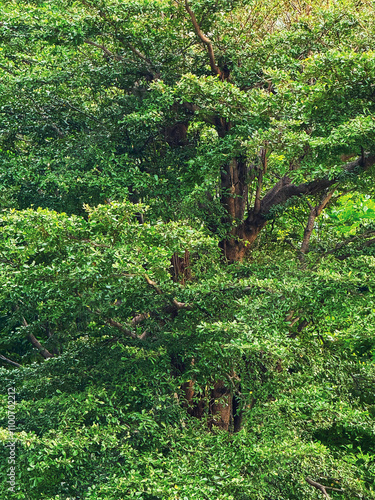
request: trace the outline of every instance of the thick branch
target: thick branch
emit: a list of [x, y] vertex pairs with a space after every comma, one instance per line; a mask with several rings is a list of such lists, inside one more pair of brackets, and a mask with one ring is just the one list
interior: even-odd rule
[[28, 337], [28, 338], [32, 344], [39, 352], [43, 358], [48, 359], [53, 357], [53, 353], [52, 355], [47, 349], [43, 347], [33, 334], [29, 334]]
[[125, 327], [120, 323], [116, 321], [111, 318], [104, 320], [106, 324], [107, 324], [117, 329], [126, 335], [131, 337], [131, 338], [135, 339], [140, 338], [135, 333]]
[[[331, 187], [339, 181], [339, 176], [331, 179], [325, 178], [315, 180], [310, 182], [297, 185], [292, 184], [288, 176], [284, 176], [264, 197], [261, 203], [261, 213], [264, 215], [268, 214], [273, 206], [284, 203], [293, 196], [312, 195], [319, 193]], [[354, 173], [359, 167], [366, 170], [375, 164], [375, 155], [365, 155], [360, 157], [356, 160], [348, 163], [343, 167], [343, 171], [347, 173]]]
[[191, 9], [189, 5], [188, 0], [185, 0], [185, 6], [186, 10], [190, 16], [196, 33], [201, 40], [207, 48], [208, 53], [210, 62], [210, 66], [213, 72], [221, 77], [222, 73], [220, 69], [216, 64], [215, 59], [212, 43], [209, 38], [206, 37], [201, 30], [194, 13]]
[[23, 367], [18, 363], [13, 361], [6, 357], [2, 355], [0, 355], [0, 360], [4, 361], [10, 364], [19, 368]]
[[[372, 237], [375, 235], [375, 232], [371, 230], [362, 234], [353, 236], [337, 244], [336, 244], [334, 248], [326, 252], [324, 255], [328, 255], [333, 254], [339, 250], [347, 245], [356, 241], [360, 241], [361, 239], [365, 239], [372, 238], [364, 242], [362, 242], [361, 247], [365, 247], [370, 246], [375, 243], [375, 238]], [[347, 258], [349, 254], [345, 254], [347, 255], [337, 257], [340, 259], [342, 259]]]
[[163, 294], [161, 290], [155, 282], [149, 278], [147, 274], [144, 274], [145, 278], [148, 284], [154, 288], [157, 293], [157, 294], [161, 295]]
[[[53, 357], [53, 353], [52, 355], [46, 348], [44, 348], [32, 333], [30, 333], [27, 338], [28, 338], [32, 345], [37, 349], [43, 358], [48, 359]], [[28, 327], [29, 326], [24, 317], [23, 319], [23, 323], [24, 327]]]

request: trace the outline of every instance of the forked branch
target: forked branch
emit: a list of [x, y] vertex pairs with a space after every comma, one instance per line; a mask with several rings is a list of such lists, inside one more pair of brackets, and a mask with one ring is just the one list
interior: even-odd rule
[[341, 493], [345, 491], [344, 490], [339, 488], [329, 487], [331, 486], [325, 486], [309, 478], [305, 478], [307, 483], [319, 490], [323, 493], [324, 497], [330, 500], [331, 497], [328, 494], [326, 490], [329, 490], [339, 492]]

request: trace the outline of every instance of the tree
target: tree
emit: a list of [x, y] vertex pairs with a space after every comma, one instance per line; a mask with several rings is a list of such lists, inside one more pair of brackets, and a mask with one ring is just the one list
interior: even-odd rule
[[[135, 202], [142, 199], [168, 218], [181, 217], [181, 201], [194, 203], [202, 219], [215, 206], [215, 214], [208, 223], [210, 229], [222, 235], [222, 246], [229, 261], [241, 260], [267, 223], [283, 205], [293, 204], [298, 197], [326, 197], [334, 189], [337, 195], [348, 189], [359, 189], [359, 177], [374, 164], [373, 123], [373, 93], [374, 61], [368, 45], [373, 38], [371, 3], [342, 2], [338, 4], [285, 3], [233, 2], [229, 8], [210, 2], [133, 2], [127, 5], [85, 1], [69, 7], [64, 16], [56, 15], [55, 10], [31, 8], [20, 3], [18, 21], [3, 24], [3, 40], [10, 40], [16, 32], [24, 32], [2, 53], [4, 75], [9, 85], [3, 95], [7, 134], [2, 136], [8, 164], [16, 166], [6, 176], [10, 185], [21, 187], [17, 196], [21, 209], [32, 203], [81, 213], [82, 202], [96, 202], [130, 193]], [[20, 166], [33, 158], [34, 170], [21, 178]], [[154, 199], [161, 196], [166, 200], [162, 210]], [[41, 63], [29, 59], [36, 53], [40, 54]]]
[[[17, 486], [9, 492], [7, 446], [1, 447], [1, 496], [18, 498], [179, 500], [312, 499], [375, 498], [374, 487], [374, 279], [375, 207], [373, 199], [374, 124], [373, 2], [336, 1], [326, 2], [235, 0], [228, 2], [205, 0], [53, 1], [42, 2], [3, 2], [1, 6], [0, 97], [1, 134], [0, 193], [0, 378], [3, 387], [16, 387]], [[0, 440], [6, 445], [9, 438], [6, 390], [0, 397]]]

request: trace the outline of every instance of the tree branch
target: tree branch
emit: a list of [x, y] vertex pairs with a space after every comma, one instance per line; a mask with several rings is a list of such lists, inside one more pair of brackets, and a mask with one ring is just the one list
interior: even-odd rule
[[[319, 193], [331, 187], [340, 180], [340, 175], [332, 179], [324, 178], [315, 180], [310, 182], [297, 185], [292, 184], [290, 179], [288, 176], [284, 176], [272, 189], [268, 191], [261, 202], [261, 213], [264, 215], [268, 214], [274, 206], [284, 203], [293, 196], [312, 195]], [[366, 170], [375, 164], [375, 155], [368, 154], [360, 157], [356, 160], [348, 163], [343, 167], [343, 171], [347, 173], [353, 173], [359, 168]]]
[[191, 310], [193, 306], [187, 303], [180, 302], [175, 299], [171, 299], [173, 300], [171, 301], [173, 305], [176, 309], [186, 309]]
[[124, 58], [120, 56], [113, 53], [109, 50], [103, 45], [99, 44], [88, 39], [85, 39], [84, 42], [86, 44], [91, 45], [100, 49], [109, 57], [113, 58], [118, 61], [124, 60], [122, 59]]
[[332, 190], [327, 193], [323, 195], [321, 199], [320, 204], [314, 207], [310, 205], [310, 211], [307, 224], [304, 233], [304, 235], [300, 250], [302, 256], [308, 252], [309, 244], [312, 233], [314, 228], [314, 224], [316, 219], [327, 205], [331, 199], [334, 192], [334, 190]]
[[325, 487], [319, 483], [318, 483], [314, 481], [309, 478], [305, 478], [307, 483], [321, 491], [325, 497], [326, 498], [329, 500], [330, 500], [330, 497], [327, 492]]
[[47, 349], [43, 347], [33, 334], [29, 334], [28, 337], [28, 338], [32, 344], [39, 352], [44, 359], [48, 359], [53, 357], [53, 353], [52, 355]]
[[129, 336], [134, 339], [138, 339], [140, 337], [133, 332], [125, 327], [120, 323], [116, 321], [111, 318], [107, 318], [109, 319], [104, 319], [104, 322], [109, 325], [117, 329], [121, 332], [128, 336]]
[[13, 361], [6, 357], [2, 355], [0, 355], [0, 360], [4, 361], [10, 364], [19, 368], [20, 368], [23, 366], [18, 363]]
[[[53, 357], [53, 353], [52, 355], [46, 348], [45, 349], [32, 333], [29, 333], [27, 337], [31, 343], [39, 352], [44, 359], [48, 359]], [[29, 326], [24, 317], [23, 319], [23, 326], [27, 328]]]
[[151, 66], [153, 66], [152, 61], [148, 58], [135, 47], [129, 42], [126, 42], [126, 43], [132, 52], [139, 58], [143, 60], [148, 64]]
[[156, 283], [157, 282], [155, 282], [149, 278], [147, 274], [144, 274], [145, 278], [148, 284], [154, 288], [157, 293], [157, 294], [162, 295], [163, 293]]
[[260, 155], [262, 166], [260, 170], [259, 168], [257, 186], [255, 196], [254, 213], [258, 214], [259, 212], [260, 214], [261, 206], [261, 201], [260, 197], [263, 184], [263, 176], [266, 172], [267, 168], [267, 155], [266, 157], [267, 152], [265, 148], [261, 148]]
[[201, 30], [194, 13], [191, 9], [189, 5], [188, 0], [185, 0], [185, 8], [189, 15], [191, 19], [196, 33], [200, 39], [205, 45], [207, 49], [209, 57], [210, 62], [210, 66], [213, 72], [222, 78], [222, 73], [220, 69], [216, 64], [215, 59], [212, 43], [209, 38], [206, 37]]
[[85, 116], [97, 122], [98, 123], [102, 123], [101, 121], [94, 116], [86, 112], [81, 110], [70, 103], [61, 99], [60, 99], [55, 96], [54, 99], [63, 104], [64, 105], [68, 106], [72, 109]]
[[[177, 301], [174, 297], [173, 299], [169, 299], [174, 308], [178, 310], [182, 309], [186, 309], [191, 310], [192, 308], [193, 307], [189, 304]], [[148, 284], [154, 288], [158, 295], [164, 295], [164, 294], [157, 284], [152, 280], [149, 278], [147, 274], [144, 274], [145, 278]]]
[[[362, 248], [365, 247], [371, 246], [371, 245], [375, 244], [375, 238], [368, 240], [362, 243]], [[349, 252], [348, 254], [342, 255], [335, 257], [339, 260], [344, 260], [350, 256], [351, 255]]]
[[[345, 246], [356, 241], [360, 241], [361, 239], [365, 239], [372, 238], [362, 243], [362, 247], [365, 247], [370, 246], [375, 243], [375, 238], [372, 237], [375, 235], [375, 233], [373, 230], [369, 230], [371, 231], [364, 232], [363, 234], [353, 236], [337, 244], [336, 244], [334, 248], [326, 252], [323, 256], [333, 254]], [[349, 254], [345, 254], [344, 256], [340, 256], [337, 258], [342, 259], [347, 258]]]
[[131, 320], [131, 324], [134, 326], [138, 325], [140, 323], [149, 317], [151, 315], [148, 313], [142, 313], [137, 315]]
[[[129, 42], [120, 34], [118, 32], [117, 24], [101, 9], [99, 9], [98, 13], [100, 17], [110, 24], [114, 28], [117, 39], [131, 50], [136, 56], [144, 61], [153, 68], [156, 68], [152, 63], [152, 61], [136, 48]], [[120, 56], [114, 54], [110, 51], [104, 46], [88, 40], [83, 42], [96, 46], [105, 52], [109, 57], [113, 57], [117, 60], [124, 60], [124, 58]], [[159, 78], [159, 76], [156, 72], [151, 76], [155, 79]], [[82, 3], [90, 8], [91, 6], [86, 1], [82, 0]]]
[[[129, 336], [134, 339], [139, 339], [138, 335], [117, 321], [112, 319], [113, 318], [103, 318], [104, 323], [115, 328], [125, 335]], [[90, 313], [95, 314], [98, 316], [102, 316], [102, 314], [99, 310], [93, 311], [88, 305], [87, 307]]]
[[261, 208], [261, 199], [260, 199], [263, 182], [263, 171], [259, 169], [258, 176], [257, 185], [256, 189], [254, 207], [254, 211], [257, 215], [260, 212]]

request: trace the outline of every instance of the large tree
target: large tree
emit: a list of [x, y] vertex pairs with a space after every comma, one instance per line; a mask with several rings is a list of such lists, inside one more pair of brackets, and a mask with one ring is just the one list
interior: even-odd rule
[[[1, 497], [23, 499], [247, 500], [339, 498], [374, 499], [374, 380], [375, 204], [373, 200], [374, 126], [374, 34], [372, 1], [187, 0], [25, 1], [1, 2], [0, 44], [0, 384], [0, 442]], [[16, 388], [16, 486], [9, 489], [9, 398]]]
[[230, 3], [175, 1], [104, 2], [87, 0], [67, 5], [64, 11], [50, 3], [32, 6], [19, 1], [16, 20], [13, 3], [6, 3], [3, 9], [1, 67], [4, 83], [2, 92], [4, 204], [10, 196], [22, 209], [32, 204], [81, 213], [82, 204], [129, 196], [134, 201], [142, 200], [154, 207], [155, 217], [183, 218], [195, 211], [211, 230], [221, 235], [223, 250], [230, 261], [242, 259], [268, 221], [303, 196], [310, 207], [301, 250], [306, 253], [315, 219], [330, 201], [349, 189], [364, 189], [363, 173], [374, 165], [374, 76], [372, 2], [279, 2], [235, 1]]

